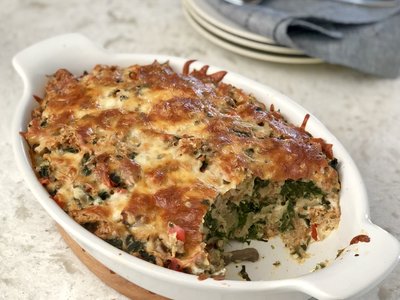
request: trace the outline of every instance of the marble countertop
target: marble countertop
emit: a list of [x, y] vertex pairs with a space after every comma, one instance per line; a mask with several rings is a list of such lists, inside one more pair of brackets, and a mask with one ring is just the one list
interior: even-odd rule
[[[318, 65], [285, 65], [257, 61], [228, 52], [210, 43], [194, 31], [185, 20], [179, 0], [170, 1], [156, 0], [140, 1], [77, 0], [63, 1], [39, 0], [1, 0], [0, 5], [0, 111], [1, 148], [0, 160], [0, 299], [125, 299], [90, 273], [72, 253], [55, 229], [55, 223], [40, 206], [26, 186], [14, 163], [9, 130], [12, 116], [22, 92], [22, 82], [11, 66], [11, 59], [16, 52], [42, 39], [68, 32], [80, 32], [104, 47], [116, 52], [157, 53], [198, 59], [244, 75], [276, 89], [289, 96], [317, 116], [346, 147], [358, 166], [368, 189], [372, 221], [400, 239], [400, 79], [383, 79], [365, 75], [342, 67], [324, 64]], [[361, 299], [400, 299], [400, 267], [398, 266], [379, 286], [368, 293]]]

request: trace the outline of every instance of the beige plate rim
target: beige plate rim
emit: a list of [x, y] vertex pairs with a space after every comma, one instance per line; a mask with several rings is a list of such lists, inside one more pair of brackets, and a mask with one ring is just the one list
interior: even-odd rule
[[217, 36], [223, 39], [247, 48], [251, 48], [256, 50], [265, 51], [276, 53], [296, 55], [305, 55], [302, 51], [295, 49], [274, 44], [270, 44], [256, 41], [241, 37], [233, 34], [229, 32], [225, 31], [211, 23], [210, 23], [200, 15], [190, 5], [187, 0], [183, 0], [183, 4], [194, 20], [207, 30]]
[[254, 50], [242, 47], [228, 42], [223, 40], [209, 32], [194, 20], [189, 11], [183, 6], [184, 15], [190, 24], [198, 33], [211, 42], [215, 44], [220, 47], [240, 55], [260, 60], [278, 63], [297, 64], [317, 64], [323, 62], [320, 59], [303, 56], [292, 56]]
[[211, 8], [206, 4], [204, 4], [204, 1], [194, 0], [186, 0], [187, 4], [199, 15], [210, 23], [219, 28], [225, 31], [238, 36], [255, 41], [269, 44], [276, 45], [276, 42], [264, 36], [250, 32], [235, 23]]

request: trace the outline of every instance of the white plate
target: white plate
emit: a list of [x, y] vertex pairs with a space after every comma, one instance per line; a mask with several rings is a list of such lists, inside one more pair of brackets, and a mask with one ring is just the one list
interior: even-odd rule
[[278, 63], [297, 64], [313, 64], [322, 63], [323, 61], [319, 59], [306, 56], [294, 55], [261, 51], [249, 48], [234, 44], [219, 37], [213, 34], [199, 24], [192, 16], [188, 10], [187, 11], [184, 5], [184, 14], [187, 20], [198, 33], [213, 43], [225, 49], [240, 55], [260, 60]]
[[207, 20], [203, 18], [189, 5], [188, 0], [182, 0], [184, 7], [189, 13], [194, 20], [205, 29], [216, 36], [222, 39], [235, 44], [248, 48], [261, 51], [265, 51], [273, 53], [287, 54], [296, 55], [304, 55], [304, 53], [299, 50], [277, 45], [259, 42], [252, 40], [247, 39], [230, 33], [223, 30], [215, 26], [211, 23], [207, 22]]
[[[52, 74], [59, 68], [66, 68], [76, 75], [82, 74], [84, 70], [91, 70], [95, 64], [104, 64], [126, 66], [134, 64], [150, 64], [156, 59], [161, 62], [168, 61], [174, 70], [181, 70], [187, 59], [159, 55], [123, 54], [111, 54], [93, 44], [90, 40], [79, 34], [67, 34], [40, 42], [18, 53], [13, 60], [13, 64], [23, 81], [24, 87], [23, 94], [16, 111], [12, 127], [13, 147], [17, 164], [27, 184], [38, 201], [54, 220], [84, 249], [107, 267], [128, 280], [151, 291], [173, 299], [213, 300], [218, 299], [240, 300], [245, 299], [259, 300], [272, 299], [307, 299], [309, 295], [319, 299], [342, 299], [365, 292], [380, 282], [397, 264], [400, 252], [400, 246], [397, 240], [381, 228], [371, 223], [368, 217], [368, 203], [365, 187], [356, 166], [344, 148], [330, 132], [312, 114], [307, 124], [307, 130], [312, 134], [333, 144], [334, 153], [340, 163], [339, 171], [342, 184], [341, 197], [341, 206], [342, 214], [339, 228], [323, 241], [311, 244], [310, 253], [312, 263], [330, 260], [330, 265], [317, 272], [310, 273], [310, 264], [299, 265], [290, 260], [286, 249], [277, 241], [273, 241], [276, 250], [272, 250], [270, 243], [253, 243], [258, 250], [267, 257], [254, 264], [249, 269], [250, 276], [257, 280], [249, 282], [230, 280], [217, 281], [212, 279], [199, 281], [196, 276], [177, 272], [157, 266], [123, 252], [90, 233], [72, 219], [50, 198], [48, 193], [38, 181], [31, 166], [28, 146], [19, 132], [25, 131], [31, 118], [31, 112], [35, 105], [32, 95], [43, 96], [47, 75]], [[266, 86], [231, 72], [227, 73], [224, 82], [240, 87], [246, 92], [251, 93], [268, 106], [273, 103], [291, 123], [300, 124], [307, 111], [291, 100], [278, 92]], [[349, 246], [339, 259], [335, 259], [337, 250], [348, 246], [350, 239], [361, 233], [367, 234], [371, 239], [370, 243], [361, 243]], [[267, 259], [282, 257], [281, 274], [274, 274], [274, 268]], [[197, 61], [191, 66], [198, 69], [205, 64]], [[210, 74], [221, 69], [214, 67], [210, 67]], [[354, 253], [360, 254], [355, 258]]]
[[271, 44], [276, 44], [276, 42], [264, 36], [260, 35], [250, 32], [246, 29], [221, 14], [212, 7], [210, 7], [208, 3], [202, 0], [187, 0], [188, 5], [199, 15], [213, 25], [220, 28], [225, 31], [244, 38], [259, 42]]

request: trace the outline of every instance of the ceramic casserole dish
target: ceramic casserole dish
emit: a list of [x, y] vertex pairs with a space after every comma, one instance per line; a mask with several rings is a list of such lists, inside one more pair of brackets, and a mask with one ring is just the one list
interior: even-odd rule
[[[31, 95], [43, 96], [47, 76], [64, 67], [77, 76], [99, 64], [118, 65], [124, 67], [135, 64], [149, 64], [156, 60], [160, 62], [168, 61], [174, 70], [181, 71], [187, 59], [158, 55], [124, 54], [111, 54], [96, 46], [85, 37], [79, 34], [66, 34], [40, 42], [18, 53], [13, 60], [13, 65], [23, 80], [24, 86], [23, 94], [16, 112], [12, 129], [14, 151], [18, 166], [27, 184], [38, 201], [56, 222], [84, 249], [100, 262], [126, 279], [148, 290], [172, 299], [268, 299], [306, 299], [313, 297], [320, 299], [343, 299], [360, 295], [377, 285], [397, 264], [400, 252], [399, 242], [385, 231], [370, 222], [366, 190], [357, 168], [348, 153], [333, 135], [312, 114], [306, 129], [313, 135], [324, 139], [333, 145], [334, 156], [339, 160], [339, 170], [342, 187], [340, 199], [342, 213], [339, 228], [323, 241], [312, 244], [309, 250], [310, 257], [302, 265], [292, 259], [279, 238], [264, 242], [253, 241], [250, 245], [258, 250], [262, 259], [255, 263], [244, 263], [253, 281], [243, 281], [238, 275], [238, 265], [229, 265], [227, 272], [227, 279], [219, 281], [210, 278], [201, 281], [195, 276], [174, 271], [157, 266], [132, 256], [114, 247], [92, 234], [73, 220], [53, 201], [37, 179], [31, 165], [28, 147], [20, 132], [25, 131], [31, 118], [31, 112], [35, 105]], [[308, 112], [290, 99], [268, 87], [229, 71], [223, 82], [232, 84], [253, 95], [268, 106], [273, 103], [291, 123], [300, 124]], [[368, 235], [370, 242], [350, 245], [350, 241], [359, 234]], [[229, 247], [235, 249], [248, 246], [233, 242]], [[191, 66], [198, 69], [206, 63], [196, 62]], [[325, 267], [315, 272], [315, 267], [323, 263]], [[210, 67], [210, 72], [220, 71], [215, 67]], [[275, 261], [281, 262], [279, 267], [272, 266]]]

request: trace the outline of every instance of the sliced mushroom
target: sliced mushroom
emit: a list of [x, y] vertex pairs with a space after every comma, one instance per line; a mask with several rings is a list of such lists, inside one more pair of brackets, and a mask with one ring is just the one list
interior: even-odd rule
[[236, 262], [247, 261], [254, 262], [258, 261], [259, 257], [259, 255], [258, 251], [254, 248], [247, 248], [240, 250], [236, 250], [229, 252], [227, 252], [223, 253], [223, 257], [225, 264], [226, 265], [227, 265], [232, 262]]

